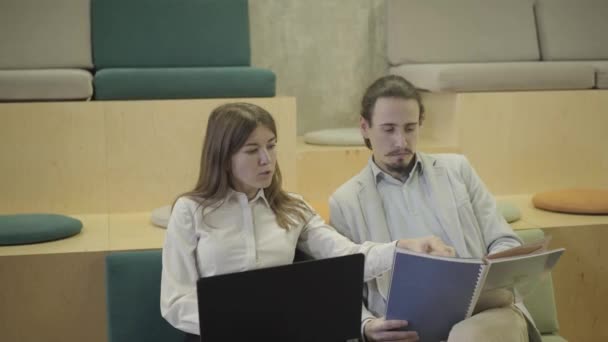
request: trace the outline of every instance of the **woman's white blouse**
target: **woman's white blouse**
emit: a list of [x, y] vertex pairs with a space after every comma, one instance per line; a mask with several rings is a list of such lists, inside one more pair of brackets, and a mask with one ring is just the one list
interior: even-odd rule
[[177, 200], [168, 223], [162, 258], [163, 264], [161, 286], [161, 314], [167, 321], [180, 330], [199, 335], [198, 310], [196, 287], [196, 282], [200, 277], [204, 277], [292, 263], [297, 245], [300, 250], [317, 259], [363, 252], [366, 256], [364, 275], [366, 281], [376, 277], [389, 270], [392, 264], [395, 243], [382, 244], [367, 242], [361, 245], [355, 244], [329, 226], [317, 215], [312, 216], [306, 223], [286, 231], [279, 225], [261, 189], [255, 198], [249, 201], [245, 194], [233, 191], [216, 210], [205, 209], [205, 217], [203, 221], [203, 209], [193, 200], [183, 197]]

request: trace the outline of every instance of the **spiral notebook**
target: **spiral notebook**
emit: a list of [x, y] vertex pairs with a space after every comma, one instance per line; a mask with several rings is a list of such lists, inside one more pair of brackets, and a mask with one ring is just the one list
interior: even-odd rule
[[417, 331], [422, 342], [437, 342], [446, 340], [453, 325], [471, 316], [480, 298], [484, 293], [484, 305], [491, 304], [485, 307], [505, 305], [497, 295], [498, 291], [507, 290], [512, 293], [513, 289], [522, 289], [527, 292], [554, 268], [564, 249], [548, 250], [540, 248], [531, 251], [528, 244], [502, 253], [493, 257], [481, 259], [468, 259], [437, 257], [399, 249], [395, 253], [393, 271], [388, 297], [386, 319], [406, 319], [409, 323], [407, 330]]

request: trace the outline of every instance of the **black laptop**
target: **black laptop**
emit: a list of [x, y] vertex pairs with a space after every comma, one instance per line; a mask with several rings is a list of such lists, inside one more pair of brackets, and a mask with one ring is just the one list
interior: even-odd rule
[[362, 254], [307, 261], [287, 265], [203, 278], [198, 280], [197, 285], [201, 342], [252, 341], [294, 341], [335, 342], [360, 337], [360, 329], [364, 258]]

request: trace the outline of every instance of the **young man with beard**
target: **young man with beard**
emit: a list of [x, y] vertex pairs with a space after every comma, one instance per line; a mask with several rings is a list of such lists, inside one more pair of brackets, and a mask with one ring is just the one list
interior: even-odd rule
[[[360, 121], [360, 128], [366, 144], [372, 151], [372, 157], [361, 172], [337, 189], [330, 199], [330, 224], [357, 244], [366, 241], [385, 242], [397, 239], [434, 235], [454, 247], [458, 258], [478, 258], [522, 244], [499, 212], [494, 199], [464, 156], [453, 154], [428, 154], [417, 151], [417, 145], [425, 113], [421, 97], [416, 88], [402, 77], [391, 75], [380, 78], [369, 87], [363, 96]], [[522, 304], [512, 300], [507, 305], [482, 311], [454, 326], [447, 342], [494, 341], [540, 341], [540, 337]], [[362, 323], [362, 337], [368, 341], [415, 341], [419, 339], [416, 331], [407, 331], [407, 321], [384, 320], [390, 273], [366, 283]]]

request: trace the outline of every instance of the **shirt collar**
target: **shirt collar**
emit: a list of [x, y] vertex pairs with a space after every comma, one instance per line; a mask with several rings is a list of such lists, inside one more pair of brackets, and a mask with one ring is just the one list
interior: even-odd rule
[[265, 192], [263, 188], [262, 188], [260, 189], [259, 189], [257, 194], [256, 195], [250, 202], [253, 203], [256, 201], [261, 200], [266, 204], [266, 206], [270, 207], [270, 205], [265, 195]]
[[254, 203], [257, 201], [262, 200], [270, 209], [270, 205], [266, 197], [265, 198], [265, 193], [263, 188], [260, 188], [252, 200], [247, 200], [246, 194], [242, 193], [243, 192], [238, 192], [231, 188], [230, 187], [229, 192], [227, 198], [231, 199], [229, 198], [237, 199], [241, 198], [245, 200], [250, 203]]
[[[370, 156], [368, 163], [371, 167], [376, 185], [383, 179], [388, 180], [394, 180], [400, 183], [406, 183], [396, 179], [391, 175], [382, 170], [375, 162], [373, 159], [373, 156]], [[415, 165], [412, 172], [416, 171], [422, 174], [423, 172], [423, 166], [419, 155], [416, 153], [414, 157], [415, 159]]]

